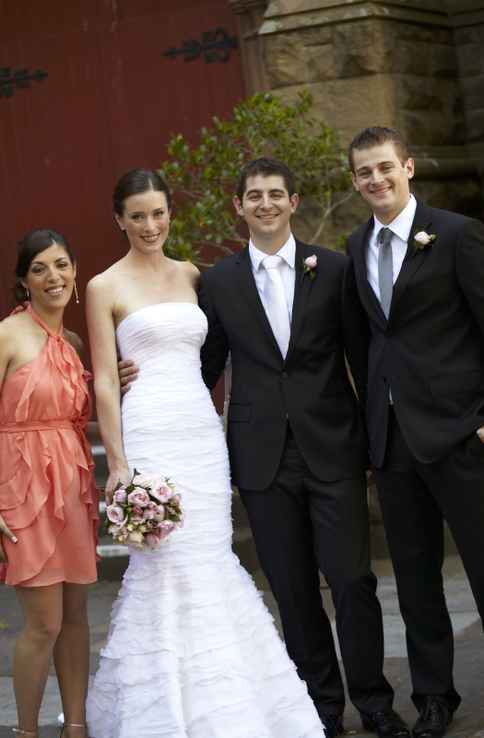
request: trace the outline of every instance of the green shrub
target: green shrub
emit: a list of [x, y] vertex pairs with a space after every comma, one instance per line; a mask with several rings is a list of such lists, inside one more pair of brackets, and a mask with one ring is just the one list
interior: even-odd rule
[[299, 195], [311, 204], [311, 220], [315, 225], [312, 242], [318, 241], [328, 218], [334, 209], [351, 196], [350, 182], [344, 155], [339, 145], [334, 131], [323, 122], [311, 116], [312, 98], [308, 92], [299, 95], [295, 102], [288, 103], [271, 94], [257, 94], [247, 99], [234, 108], [232, 116], [224, 121], [214, 117], [211, 128], [201, 128], [198, 146], [191, 146], [181, 134], [173, 136], [167, 146], [168, 158], [161, 164], [161, 170], [175, 193], [175, 206], [169, 241], [166, 246], [167, 253], [176, 258], [189, 260], [205, 265], [237, 249], [237, 244], [246, 243], [243, 229], [233, 207], [232, 201], [241, 167], [249, 161], [260, 156], [269, 156], [284, 161], [295, 173]]

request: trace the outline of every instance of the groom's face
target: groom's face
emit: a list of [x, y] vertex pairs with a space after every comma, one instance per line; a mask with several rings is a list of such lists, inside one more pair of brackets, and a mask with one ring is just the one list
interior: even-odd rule
[[382, 223], [390, 223], [407, 206], [410, 196], [410, 180], [414, 174], [414, 164], [413, 159], [401, 160], [395, 147], [391, 141], [368, 148], [353, 150], [353, 167], [352, 178], [354, 187], [368, 204]]
[[290, 236], [290, 220], [298, 205], [299, 199], [297, 194], [289, 195], [283, 176], [273, 175], [266, 176], [258, 174], [247, 178], [246, 187], [242, 199], [234, 197], [234, 205], [239, 215], [244, 218], [250, 231], [251, 237], [255, 244], [263, 245], [271, 242], [280, 241], [284, 242]]

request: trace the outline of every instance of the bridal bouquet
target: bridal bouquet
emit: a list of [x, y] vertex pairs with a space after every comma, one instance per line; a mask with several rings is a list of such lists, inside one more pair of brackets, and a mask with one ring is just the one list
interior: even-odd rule
[[118, 483], [113, 493], [112, 503], [106, 507], [108, 522], [108, 531], [113, 537], [114, 543], [127, 544], [139, 549], [157, 549], [162, 541], [175, 529], [183, 525], [183, 515], [180, 502], [181, 498], [168, 478], [152, 478], [140, 473], [135, 469], [131, 481], [126, 484]]

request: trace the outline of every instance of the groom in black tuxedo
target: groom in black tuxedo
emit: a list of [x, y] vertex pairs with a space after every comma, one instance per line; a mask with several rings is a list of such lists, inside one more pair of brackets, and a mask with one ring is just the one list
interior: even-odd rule
[[[466, 570], [482, 620], [484, 613], [484, 568], [482, 555], [484, 518], [484, 227], [480, 222], [451, 212], [431, 208], [416, 200], [409, 190], [415, 167], [404, 141], [395, 130], [375, 127], [363, 130], [350, 144], [349, 159], [354, 186], [371, 208], [374, 215], [348, 238], [350, 264], [347, 275], [351, 293], [356, 279], [360, 301], [367, 314], [370, 332], [367, 380], [367, 422], [371, 453], [388, 541], [396, 576], [400, 606], [406, 627], [408, 654], [413, 684], [413, 700], [420, 714], [414, 729], [415, 738], [430, 738], [443, 735], [460, 700], [453, 683], [453, 633], [443, 591], [442, 569], [444, 549], [443, 519], [447, 519]], [[367, 378], [361, 374], [357, 381], [364, 386]]]
[[336, 610], [336, 624], [351, 699], [361, 713], [364, 725], [382, 736], [409, 736], [406, 726], [392, 709], [393, 691], [383, 675], [383, 638], [381, 610], [375, 594], [377, 581], [370, 567], [368, 514], [366, 492], [367, 441], [356, 399], [345, 368], [345, 349], [349, 344], [357, 347], [348, 357], [356, 377], [365, 375], [366, 349], [359, 353], [358, 342], [348, 338], [366, 327], [356, 295], [349, 295], [342, 309], [342, 291], [346, 256], [295, 240], [289, 222], [298, 205], [292, 174], [285, 165], [268, 159], [257, 159], [243, 169], [234, 205], [250, 230], [250, 243], [242, 252], [226, 258], [202, 274], [199, 299], [208, 319], [209, 331], [202, 353], [202, 372], [208, 388], [213, 388], [223, 371], [230, 352], [232, 387], [228, 416], [228, 440], [232, 477], [246, 506], [260, 561], [279, 606], [287, 649], [306, 684], [330, 738], [343, 732], [344, 691], [328, 616], [322, 606], [318, 571], [323, 572], [330, 586]]

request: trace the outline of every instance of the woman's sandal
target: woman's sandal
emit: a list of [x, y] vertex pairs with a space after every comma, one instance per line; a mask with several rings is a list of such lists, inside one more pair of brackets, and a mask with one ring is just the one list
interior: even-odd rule
[[33, 737], [37, 738], [37, 731], [33, 732], [34, 731], [26, 731], [18, 728], [14, 728], [13, 727], [12, 732], [18, 735], [31, 736], [35, 736]]
[[64, 731], [65, 728], [80, 728], [85, 729], [87, 728], [86, 724], [65, 723], [64, 724], [61, 730], [61, 732], [59, 738], [62, 738]]

